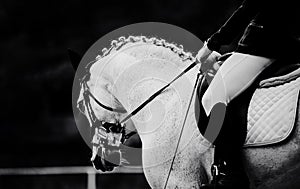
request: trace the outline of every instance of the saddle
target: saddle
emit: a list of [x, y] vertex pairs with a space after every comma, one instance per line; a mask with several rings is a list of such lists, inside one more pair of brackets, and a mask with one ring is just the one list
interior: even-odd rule
[[[242, 143], [244, 147], [254, 147], [274, 144], [284, 141], [292, 133], [295, 123], [299, 99], [300, 79], [300, 64], [291, 62], [289, 63], [282, 62], [282, 60], [278, 60], [265, 69], [250, 87], [230, 103], [230, 110], [224, 119], [230, 119], [234, 118], [234, 129], [238, 131], [240, 135], [244, 135]], [[208, 84], [204, 79], [198, 87], [198, 97], [201, 99], [208, 86]], [[230, 53], [222, 56], [218, 61], [224, 61], [232, 54]], [[202, 126], [198, 128], [203, 135], [205, 129], [202, 124], [197, 124]], [[203, 120], [203, 114], [200, 107], [200, 120]], [[227, 134], [231, 134], [228, 131]], [[236, 132], [231, 132], [234, 133], [239, 134]]]

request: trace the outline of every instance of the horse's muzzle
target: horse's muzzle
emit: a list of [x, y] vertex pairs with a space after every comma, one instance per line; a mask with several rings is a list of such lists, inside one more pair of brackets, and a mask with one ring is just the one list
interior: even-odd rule
[[108, 171], [112, 171], [113, 169], [121, 164], [121, 155], [119, 151], [113, 151], [106, 155], [103, 155], [106, 157], [100, 157], [98, 154], [92, 161], [92, 163], [95, 168], [95, 169], [103, 171], [103, 172]]

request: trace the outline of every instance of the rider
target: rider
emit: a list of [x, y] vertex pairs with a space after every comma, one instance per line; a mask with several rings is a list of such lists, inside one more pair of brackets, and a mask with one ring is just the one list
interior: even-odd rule
[[[201, 100], [202, 108], [209, 117], [215, 106], [220, 103], [225, 106], [249, 87], [263, 70], [270, 65], [276, 60], [281, 59], [287, 63], [291, 61], [298, 61], [300, 56], [299, 30], [296, 26], [299, 22], [296, 9], [297, 5], [291, 0], [283, 1], [275, 1], [267, 0], [263, 1], [255, 0], [245, 0], [242, 4], [233, 14], [225, 24], [204, 43], [204, 45], [197, 54], [197, 59], [204, 64], [212, 61], [208, 60], [219, 58], [220, 54], [211, 52], [215, 51], [219, 51], [221, 46], [229, 44], [237, 37], [243, 34], [239, 41], [238, 46], [234, 53], [221, 65]], [[248, 179], [242, 167], [240, 158], [234, 156], [239, 156], [237, 147], [229, 146], [225, 145], [237, 143], [239, 136], [224, 136], [222, 127], [221, 132], [213, 143], [216, 145], [216, 155], [214, 165], [220, 168], [218, 177], [214, 177], [212, 184], [205, 185], [203, 188], [249, 188], [249, 184]], [[204, 71], [205, 65], [200, 68]], [[232, 142], [220, 142], [228, 140]]]

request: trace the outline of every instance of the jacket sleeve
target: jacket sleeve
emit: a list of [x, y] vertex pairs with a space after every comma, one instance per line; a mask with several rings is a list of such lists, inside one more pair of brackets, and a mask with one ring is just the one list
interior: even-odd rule
[[249, 23], [258, 13], [262, 5], [260, 4], [264, 1], [260, 2], [257, 0], [244, 0], [242, 4], [232, 15], [221, 28], [208, 39], [207, 43], [207, 47], [211, 50], [215, 51], [219, 51], [219, 50], [222, 44], [223, 45], [230, 44], [237, 35], [241, 33], [246, 28]]

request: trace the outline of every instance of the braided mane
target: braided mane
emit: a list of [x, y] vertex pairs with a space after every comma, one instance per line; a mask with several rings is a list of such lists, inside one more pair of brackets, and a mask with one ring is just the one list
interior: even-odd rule
[[188, 59], [192, 61], [194, 60], [194, 58], [190, 52], [185, 52], [182, 45], [178, 45], [178, 47], [176, 44], [167, 42], [163, 39], [159, 39], [155, 37], [148, 38], [145, 36], [130, 36], [127, 38], [126, 39], [123, 35], [122, 37], [119, 37], [118, 40], [112, 40], [111, 42], [111, 46], [109, 49], [105, 48], [102, 49], [102, 55], [98, 55], [97, 58], [97, 59], [102, 58], [108, 55], [113, 51], [116, 51], [120, 49], [124, 46], [128, 44], [139, 43], [137, 42], [151, 43], [157, 46], [162, 46], [169, 49], [175, 53], [180, 57], [181, 57], [184, 62], [187, 58]]
[[[98, 55], [94, 61], [92, 61], [86, 65], [86, 67], [87, 75], [91, 66], [98, 60], [107, 56], [113, 52], [120, 50], [124, 46], [141, 42], [147, 44], [152, 44], [157, 46], [161, 46], [169, 49], [176, 54], [182, 59], [182, 61], [190, 60], [191, 61], [195, 61], [195, 59], [192, 54], [193, 53], [187, 52], [185, 52], [183, 47], [182, 45], [178, 45], [174, 43], [167, 42], [163, 39], [161, 39], [154, 37], [149, 38], [145, 36], [128, 36], [127, 38], [123, 36], [121, 36], [116, 40], [112, 40], [109, 48], [104, 48], [101, 50], [101, 54]], [[86, 76], [86, 74], [83, 78], [83, 80]]]
[[[97, 65], [102, 63], [110, 59], [114, 54], [127, 47], [141, 44], [145, 44], [154, 45], [157, 47], [162, 47], [169, 50], [173, 53], [167, 53], [170, 60], [175, 58], [175, 62], [183, 62], [181, 63], [189, 62], [193, 62], [195, 59], [190, 52], [185, 52], [182, 45], [175, 45], [177, 44], [167, 42], [163, 39], [159, 39], [155, 37], [150, 38], [143, 36], [130, 36], [126, 38], [123, 36], [118, 38], [118, 40], [112, 40], [109, 48], [103, 48], [100, 53], [95, 60], [87, 64], [86, 69], [86, 73], [82, 79], [81, 78], [81, 83], [86, 82], [91, 89], [91, 93], [95, 89], [100, 88], [104, 89], [105, 93], [102, 93], [102, 97], [105, 99], [100, 99], [100, 101], [104, 101], [104, 104], [108, 99], [108, 95], [111, 95], [113, 100], [110, 102], [114, 104], [107, 103], [106, 105], [114, 107], [123, 107], [117, 99], [112, 93], [113, 80], [114, 76], [107, 73], [102, 72], [101, 76], [102, 78], [101, 80], [95, 79], [95, 78], [100, 76], [97, 70]], [[121, 69], [116, 72], [122, 71], [122, 69], [117, 66], [114, 68]], [[94, 108], [99, 111], [98, 106]], [[105, 113], [107, 117], [109, 115]]]

